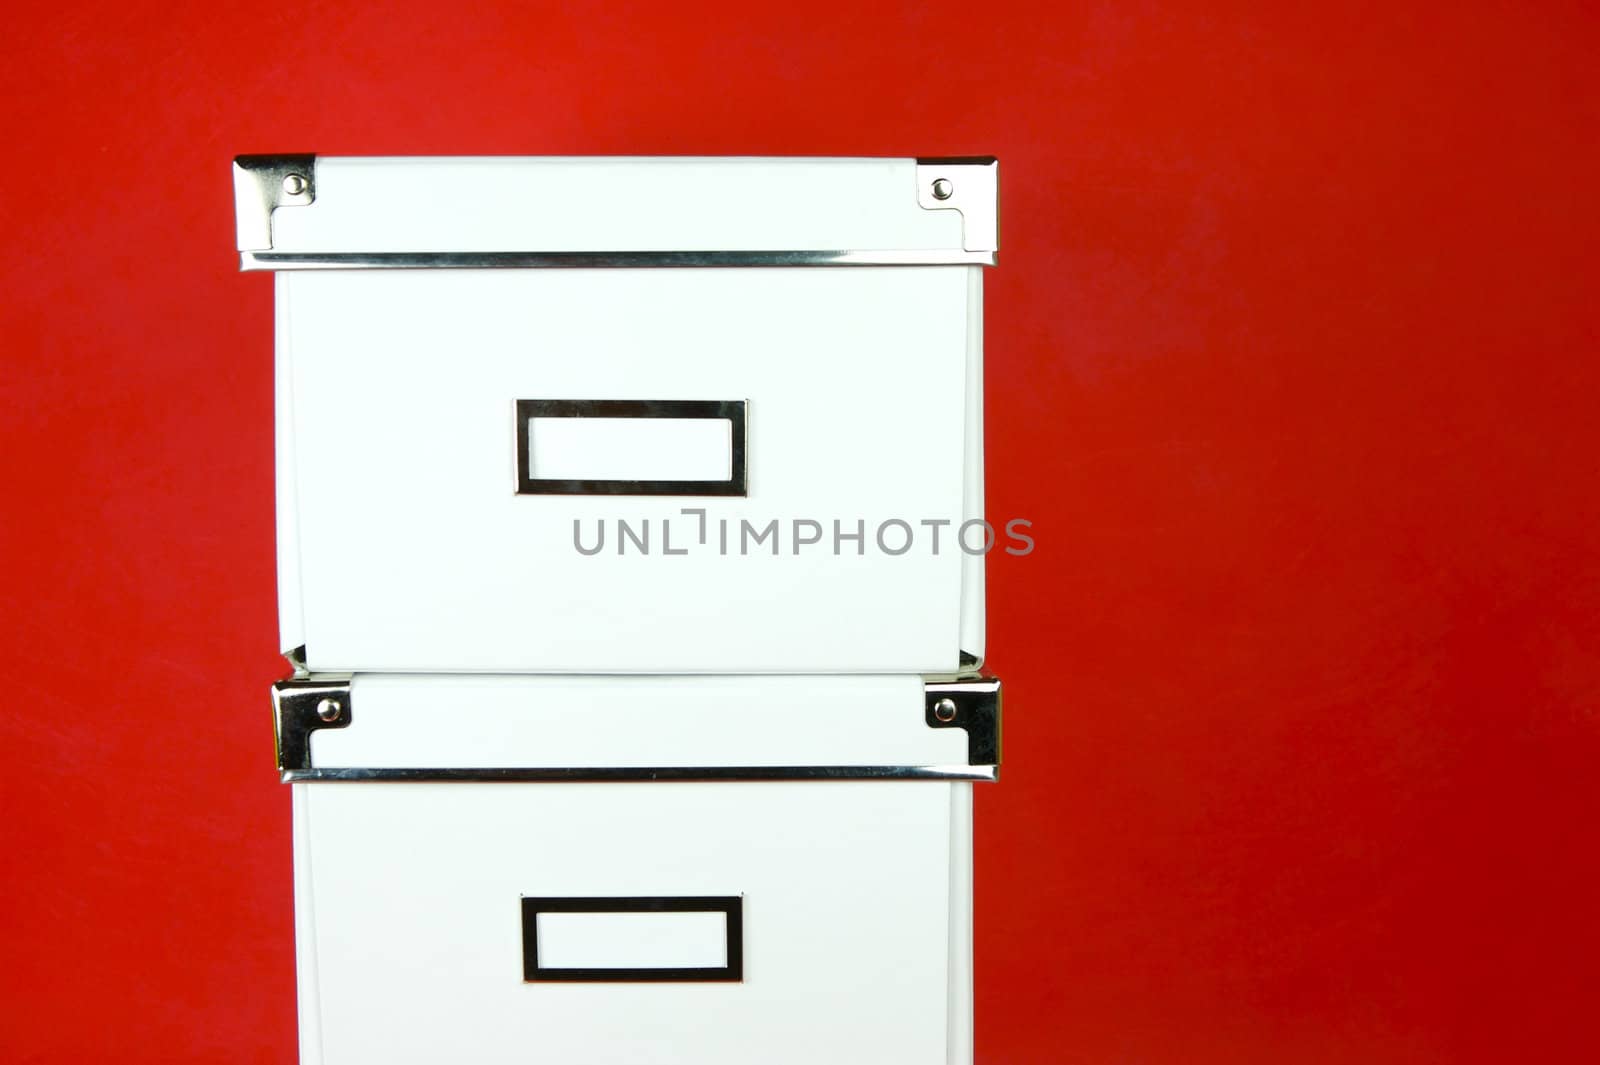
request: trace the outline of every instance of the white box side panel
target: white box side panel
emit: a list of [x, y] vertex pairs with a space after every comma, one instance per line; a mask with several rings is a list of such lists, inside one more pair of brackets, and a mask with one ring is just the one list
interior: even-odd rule
[[292, 351], [290, 288], [285, 275], [275, 275], [275, 459], [277, 580], [280, 651], [287, 652], [304, 645], [298, 525], [297, 486], [294, 437]]
[[[299, 539], [308, 664], [322, 670], [641, 672], [938, 672], [954, 670], [961, 632], [962, 554], [947, 543], [965, 513], [968, 329], [970, 268], [862, 269], [311, 272], [290, 276]], [[515, 495], [515, 399], [748, 400], [748, 498]], [[947, 522], [940, 555], [922, 538], [904, 555], [881, 551], [874, 532], [888, 520]], [[620, 539], [620, 523], [653, 526], [648, 556]], [[821, 523], [823, 543], [794, 551], [798, 520]], [[744, 537], [745, 520], [756, 535], [777, 521], [777, 549]], [[610, 534], [598, 555], [579, 554], [574, 538], [592, 548], [603, 520]], [[666, 557], [667, 525], [678, 552]]]
[[481, 768], [733, 766], [966, 765], [968, 733], [958, 728], [931, 728], [926, 723], [923, 682], [916, 676], [760, 676], [632, 677], [383, 675], [361, 674], [352, 680], [352, 721], [346, 728], [317, 730], [311, 734], [313, 764], [320, 767], [409, 768]]
[[[964, 514], [966, 520], [983, 520], [985, 516], [984, 475], [984, 412], [983, 367], [982, 268], [973, 267], [968, 270], [968, 329], [964, 426], [965, 448]], [[982, 661], [986, 651], [986, 554], [964, 556], [961, 620], [960, 649]], [[1000, 531], [996, 530], [996, 549], [1001, 544]]]
[[[843, 782], [826, 784], [689, 784], [658, 786], [485, 784], [309, 785], [324, 1065], [394, 1065], [459, 1061], [488, 1065], [549, 1061], [572, 1065], [746, 1064], [754, 1054], [767, 1065], [813, 1065], [817, 1062], [931, 1065], [949, 1060], [944, 1005], [949, 997], [950, 789], [938, 783]], [[742, 895], [745, 979], [735, 983], [524, 983], [520, 926], [521, 896], [665, 896]]]
[[299, 1057], [300, 1065], [322, 1065], [321, 1026], [321, 1003], [318, 979], [316, 923], [316, 900], [311, 862], [313, 833], [310, 817], [310, 807], [305, 784], [291, 785], [293, 816], [293, 847], [296, 977]]
[[963, 220], [957, 211], [924, 209], [918, 205], [916, 163], [910, 159], [482, 158], [317, 158], [315, 200], [311, 205], [278, 208], [272, 222], [274, 252], [653, 251], [726, 250], [730, 251], [961, 249]]
[[970, 783], [956, 782], [950, 785], [951, 813], [949, 959], [948, 1065], [970, 1065], [974, 1051], [973, 928], [972, 787]]

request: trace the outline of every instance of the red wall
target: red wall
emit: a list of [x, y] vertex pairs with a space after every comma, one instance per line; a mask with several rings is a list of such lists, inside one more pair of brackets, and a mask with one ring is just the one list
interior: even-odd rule
[[1328, 5], [1292, 13], [1118, 3], [1024, 7], [924, 3], [532, 7], [434, 3], [384, 14], [336, 4], [248, 5], [222, 20], [177, 6], [31, 4], [8, 15], [0, 205], [0, 552], [4, 568], [4, 947], [0, 1055], [6, 1061], [291, 1061], [295, 1050], [288, 791], [274, 781], [265, 685], [279, 674], [274, 617], [270, 281], [235, 273], [228, 159], [237, 152], [995, 154], [1003, 159], [1003, 266], [988, 275], [989, 511], [1034, 520], [1037, 552], [991, 560], [990, 664], [1009, 684], [1005, 780], [978, 798], [978, 1033], [983, 1063], [1592, 1061], [1600, 996], [1595, 820], [1600, 804], [1600, 430], [1597, 408], [1597, 12], [1571, 4]]

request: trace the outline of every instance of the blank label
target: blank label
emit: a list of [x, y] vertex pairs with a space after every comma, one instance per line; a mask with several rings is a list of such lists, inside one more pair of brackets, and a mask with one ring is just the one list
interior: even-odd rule
[[538, 965], [545, 969], [676, 969], [719, 968], [727, 965], [726, 917], [722, 912], [554, 913], [538, 914]]
[[730, 481], [733, 459], [732, 422], [724, 418], [601, 418], [535, 417], [529, 421], [527, 462], [530, 477], [543, 480], [597, 481]]

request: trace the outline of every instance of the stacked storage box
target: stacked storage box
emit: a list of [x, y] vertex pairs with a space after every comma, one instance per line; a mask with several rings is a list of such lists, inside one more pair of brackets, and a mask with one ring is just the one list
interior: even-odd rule
[[280, 621], [295, 675], [274, 687], [279, 767], [293, 794], [301, 1054], [304, 1063], [956, 1063], [971, 1059], [971, 782], [995, 780], [999, 758], [999, 683], [982, 675], [984, 554], [994, 537], [982, 520], [981, 270], [996, 260], [997, 167], [993, 159], [372, 159], [246, 155], [234, 167], [242, 266], [275, 272]]

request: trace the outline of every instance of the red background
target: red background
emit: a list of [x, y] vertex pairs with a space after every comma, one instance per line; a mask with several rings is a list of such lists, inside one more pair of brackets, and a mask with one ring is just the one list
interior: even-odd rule
[[1600, 428], [1597, 417], [1597, 16], [1579, 5], [1377, 4], [1271, 12], [1117, 3], [1044, 7], [926, 3], [625, 7], [248, 5], [224, 20], [178, 5], [35, 5], [9, 14], [4, 89], [0, 543], [5, 569], [4, 951], [0, 1054], [6, 1061], [292, 1061], [295, 1047], [288, 791], [274, 781], [265, 686], [284, 669], [275, 653], [270, 282], [236, 273], [228, 160], [235, 152], [408, 153], [998, 154], [1003, 170], [1003, 265], [987, 277], [989, 511], [1035, 521], [1036, 554], [991, 560], [990, 663], [1009, 690], [1005, 780], [979, 792], [977, 1016], [981, 1062], [1595, 1061], [1600, 719]]

